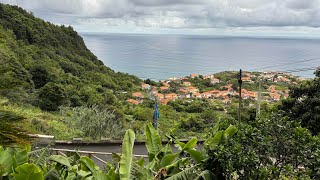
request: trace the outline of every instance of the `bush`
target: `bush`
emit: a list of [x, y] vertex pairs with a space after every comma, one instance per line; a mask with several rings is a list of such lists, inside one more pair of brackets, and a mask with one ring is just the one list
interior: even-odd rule
[[68, 107], [60, 107], [60, 113], [63, 117], [62, 121], [64, 121], [67, 126], [74, 131], [78, 132], [77, 134], [81, 137], [87, 137], [91, 138], [95, 140], [101, 139], [102, 137], [107, 138], [120, 138], [124, 133], [120, 120], [115, 118], [115, 113], [106, 110], [102, 110], [95, 106], [86, 107], [85, 105], [80, 107], [76, 107], [72, 108]]
[[66, 100], [66, 95], [65, 90], [61, 85], [51, 82], [50, 82], [45, 85], [45, 86], [41, 88], [38, 95], [39, 103], [39, 107], [43, 110], [51, 111], [55, 111], [58, 110], [58, 107], [67, 103]]

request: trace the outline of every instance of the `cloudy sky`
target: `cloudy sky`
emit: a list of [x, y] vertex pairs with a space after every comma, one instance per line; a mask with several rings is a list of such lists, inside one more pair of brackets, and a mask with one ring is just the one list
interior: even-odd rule
[[71, 25], [78, 31], [83, 32], [139, 33], [191, 34], [233, 35], [284, 36], [320, 37], [320, 0], [0, 0], [0, 2], [18, 5], [34, 13], [35, 15], [53, 23]]

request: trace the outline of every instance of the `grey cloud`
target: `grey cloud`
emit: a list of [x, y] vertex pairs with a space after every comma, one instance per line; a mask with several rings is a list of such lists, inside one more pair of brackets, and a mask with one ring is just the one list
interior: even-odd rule
[[[189, 29], [202, 28], [253, 27], [284, 27], [288, 26], [299, 27], [320, 27], [320, 0], [93, 0], [18, 0], [19, 5], [33, 12], [37, 15], [43, 18], [60, 24], [81, 25], [86, 26], [102, 24], [106, 26], [121, 26], [132, 25], [140, 27], [189, 28]], [[0, 2], [15, 4], [18, 1], [12, 0], [0, 0]]]

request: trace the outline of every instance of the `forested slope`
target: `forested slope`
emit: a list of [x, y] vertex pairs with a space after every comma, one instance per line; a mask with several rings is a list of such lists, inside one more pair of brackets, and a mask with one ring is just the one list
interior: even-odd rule
[[101, 106], [108, 105], [116, 105], [118, 100], [115, 92], [131, 91], [139, 85], [140, 81], [138, 78], [123, 73], [115, 72], [107, 67], [90, 52], [85, 45], [83, 40], [72, 27], [58, 26], [35, 17], [19, 7], [0, 4], [0, 90], [0, 94], [8, 98], [13, 102], [20, 103], [32, 104], [39, 107], [44, 110], [55, 111], [60, 105], [75, 106], [97, 104]]

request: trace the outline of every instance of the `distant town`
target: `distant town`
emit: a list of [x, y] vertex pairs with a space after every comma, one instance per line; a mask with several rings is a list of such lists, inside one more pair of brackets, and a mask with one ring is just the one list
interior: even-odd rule
[[[150, 80], [146, 80], [145, 83], [141, 84], [141, 91], [132, 93], [132, 97], [126, 101], [132, 104], [142, 104], [146, 98], [151, 99], [157, 98], [159, 103], [165, 105], [169, 102], [179, 99], [208, 99], [221, 100], [222, 103], [227, 104], [231, 103], [233, 98], [239, 98], [239, 92], [237, 80], [237, 72], [230, 71], [228, 72], [224, 72], [207, 75], [190, 74], [189, 76], [180, 78], [174, 77], [167, 80], [163, 80], [159, 82], [153, 82]], [[287, 98], [289, 94], [289, 85], [296, 84], [304, 79], [286, 73], [278, 72], [244, 72], [242, 77], [243, 85], [241, 92], [242, 99], [257, 100], [259, 89], [259, 82], [261, 82], [260, 91], [261, 89], [261, 100], [268, 102], [276, 102], [283, 98]]]

